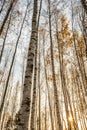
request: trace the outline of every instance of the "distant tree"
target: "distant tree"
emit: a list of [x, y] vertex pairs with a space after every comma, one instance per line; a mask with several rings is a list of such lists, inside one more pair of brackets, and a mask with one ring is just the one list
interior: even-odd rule
[[54, 91], [54, 98], [56, 109], [57, 119], [57, 123], [60, 130], [63, 130], [63, 128], [60, 115], [59, 101], [58, 97], [57, 88], [57, 87], [55, 75], [54, 61], [53, 52], [53, 45], [52, 32], [51, 18], [51, 3], [50, 2], [52, 1], [48, 0], [48, 4], [49, 16], [49, 28], [50, 42], [50, 46], [51, 58], [52, 72], [53, 83]]
[[0, 110], [0, 119], [1, 117], [1, 116], [3, 108], [5, 101], [7, 90], [9, 82], [9, 81], [11, 74], [14, 62], [16, 54], [19, 41], [23, 27], [26, 16], [27, 12], [27, 7], [26, 10], [22, 23], [21, 27], [18, 38], [16, 44], [14, 52], [11, 63], [10, 68], [8, 74], [8, 76], [6, 80], [4, 92], [1, 105]]

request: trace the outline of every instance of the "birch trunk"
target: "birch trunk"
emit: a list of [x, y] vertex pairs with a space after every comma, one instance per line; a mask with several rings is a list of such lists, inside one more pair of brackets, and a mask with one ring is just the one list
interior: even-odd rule
[[37, 0], [34, 0], [33, 14], [32, 21], [32, 29], [30, 43], [28, 52], [27, 63], [25, 75], [24, 87], [23, 94], [22, 104], [20, 109], [17, 115], [16, 116], [16, 120], [17, 130], [28, 130], [28, 126], [30, 111], [31, 97], [31, 93], [32, 79], [33, 67], [33, 63], [35, 55], [35, 53], [37, 42]]

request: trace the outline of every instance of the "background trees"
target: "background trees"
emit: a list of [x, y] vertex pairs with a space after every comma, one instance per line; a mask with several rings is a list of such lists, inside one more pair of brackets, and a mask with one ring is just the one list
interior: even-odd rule
[[87, 43], [86, 10], [86, 1], [72, 1], [67, 2], [66, 0], [60, 1], [49, 0], [47, 1], [43, 0], [39, 1], [36, 0], [32, 1], [25, 0], [23, 1], [19, 0], [15, 1], [13, 0], [9, 1], [1, 1], [0, 10], [0, 67], [0, 129], [5, 130], [9, 129], [12, 130], [16, 129], [21, 130], [23, 129], [36, 130], [87, 130], [87, 71], [87, 53]]

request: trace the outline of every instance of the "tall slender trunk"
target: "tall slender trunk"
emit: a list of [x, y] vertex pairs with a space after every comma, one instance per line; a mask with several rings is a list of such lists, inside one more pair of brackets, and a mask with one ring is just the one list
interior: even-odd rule
[[40, 69], [41, 63], [40, 50], [40, 40], [38, 46], [39, 51], [39, 55], [38, 59], [39, 57], [38, 70], [38, 92], [39, 96], [38, 94], [39, 98], [39, 112], [38, 115], [39, 113], [39, 118], [38, 122], [39, 124], [39, 128], [37, 129], [41, 130], [41, 93], [40, 80]]
[[[37, 48], [38, 50], [37, 46], [38, 47], [36, 43], [35, 57], [35, 65], [34, 78], [34, 84], [33, 93], [33, 97], [32, 101], [33, 99], [32, 103], [31, 116], [31, 127], [30, 125], [31, 130], [35, 130], [35, 116], [34, 118], [35, 114], [35, 108], [36, 98], [36, 94], [37, 80]], [[42, 2], [42, 0], [40, 2], [40, 6], [38, 18], [37, 27], [37, 33], [38, 33], [39, 24], [41, 12]], [[37, 42], [38, 44], [38, 40], [37, 38]], [[38, 35], [39, 34], [37, 34], [37, 35]]]
[[37, 50], [36, 48], [35, 55], [35, 60], [34, 73], [34, 83], [33, 87], [34, 85], [33, 89], [33, 93], [32, 102], [31, 113], [31, 117], [30, 128], [31, 130], [35, 130], [35, 110], [36, 96], [36, 90], [37, 84], [36, 86], [37, 80], [36, 81], [37, 71]]
[[27, 63], [25, 75], [24, 87], [23, 94], [22, 104], [20, 109], [17, 115], [16, 114], [16, 119], [15, 121], [17, 126], [17, 130], [28, 130], [28, 124], [30, 112], [31, 97], [31, 93], [32, 79], [33, 67], [33, 63], [35, 55], [35, 53], [37, 42], [37, 37], [38, 39], [37, 32], [37, 4], [38, 0], [34, 0], [33, 14], [32, 21], [32, 29], [30, 43], [28, 52]]
[[44, 69], [45, 75], [46, 85], [48, 96], [48, 100], [50, 112], [51, 124], [52, 130], [54, 130], [53, 122], [52, 109], [50, 97], [50, 92], [48, 83], [47, 78], [47, 73], [45, 61], [45, 57], [44, 46], [45, 41], [44, 38], [45, 40], [44, 35], [43, 33], [43, 56], [44, 62], [43, 60], [44, 64]]
[[47, 98], [46, 96], [45, 105], [45, 130], [47, 130]]
[[59, 102], [57, 88], [55, 75], [54, 62], [53, 51], [53, 47], [52, 34], [51, 20], [50, 6], [50, 0], [48, 0], [48, 4], [49, 14], [49, 28], [50, 40], [50, 44], [51, 44], [50, 48], [51, 54], [51, 58], [52, 72], [53, 81], [54, 93], [54, 99], [56, 107], [57, 121], [58, 126], [59, 124], [59, 130], [63, 130], [62, 122], [61, 121], [60, 111], [59, 108], [60, 110], [59, 106]]

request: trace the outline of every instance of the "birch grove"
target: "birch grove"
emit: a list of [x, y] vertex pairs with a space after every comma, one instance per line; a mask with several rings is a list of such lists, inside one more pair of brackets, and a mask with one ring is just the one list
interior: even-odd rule
[[1, 0], [0, 3], [0, 130], [87, 130], [87, 0], [69, 0], [71, 1], [63, 0]]

